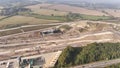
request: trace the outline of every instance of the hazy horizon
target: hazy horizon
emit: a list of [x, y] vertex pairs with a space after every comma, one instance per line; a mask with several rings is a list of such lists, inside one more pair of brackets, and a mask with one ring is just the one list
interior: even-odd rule
[[[90, 2], [90, 3], [120, 3], [120, 0], [89, 0], [89, 1], [88, 0], [47, 0], [47, 1], [63, 1], [64, 2], [64, 1], [85, 1], [85, 2]], [[3, 2], [4, 1], [5, 2], [5, 1], [21, 1], [21, 0], [0, 0], [0, 2]], [[42, 0], [28, 0], [28, 1], [42, 1]], [[27, 0], [26, 0], [27, 1]]]
[[[86, 0], [73, 0], [76, 1], [83, 1], [93, 3], [120, 3], [120, 0], [113, 0], [115, 1], [111, 0], [88, 0], [90, 1]], [[73, 1], [71, 0], [56, 0], [59, 1]], [[55, 0], [51, 0], [53, 1]], [[50, 0], [48, 0], [48, 1], [49, 1]]]
[[120, 3], [120, 0], [91, 0], [92, 2], [103, 3]]

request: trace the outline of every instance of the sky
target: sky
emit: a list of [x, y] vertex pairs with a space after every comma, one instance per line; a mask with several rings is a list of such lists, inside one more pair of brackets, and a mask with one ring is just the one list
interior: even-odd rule
[[[120, 3], [120, 0], [70, 0], [70, 1], [86, 1], [86, 2], [92, 2], [92, 3]], [[1, 1], [10, 1], [10, 0], [0, 0], [0, 3]], [[56, 0], [56, 1], [64, 1], [64, 0]], [[69, 0], [67, 0], [68, 2]], [[35, 1], [35, 0], [32, 0]], [[53, 1], [55, 1], [53, 0]], [[19, 0], [18, 0], [19, 1]], [[49, 0], [48, 0], [49, 1]], [[66, 1], [66, 0], [65, 1]]]
[[[120, 0], [91, 0], [91, 2], [99, 2], [99, 3], [120, 3]], [[85, 1], [88, 1], [88, 0]], [[83, 0], [84, 1], [84, 0]], [[90, 0], [89, 0], [90, 1]]]
[[[83, 1], [95, 3], [120, 3], [120, 0], [56, 0], [57, 1]], [[51, 0], [53, 1], [55, 1], [53, 0]], [[49, 1], [50, 0], [48, 0], [48, 1]]]

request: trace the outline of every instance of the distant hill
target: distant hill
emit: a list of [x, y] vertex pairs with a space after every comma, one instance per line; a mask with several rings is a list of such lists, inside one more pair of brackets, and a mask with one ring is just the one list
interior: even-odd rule
[[0, 6], [10, 7], [13, 6], [24, 6], [34, 4], [41, 3], [45, 3], [43, 2], [48, 3], [52, 3], [63, 4], [67, 4], [77, 6], [79, 6], [91, 8], [120, 8], [120, 4], [119, 6], [120, 2], [117, 3], [113, 2], [112, 4], [110, 0], [110, 2], [108, 1], [102, 2], [104, 1], [92, 0], [91, 1], [85, 0], [0, 0]]
[[34, 0], [0, 0], [0, 6], [8, 7], [19, 6], [23, 6], [28, 5], [40, 3], [38, 1]]
[[[72, 5], [77, 6], [83, 7], [94, 8], [120, 8], [119, 5], [120, 7], [120, 1], [117, 2], [116, 0], [115, 1], [109, 0], [104, 1], [106, 0], [47, 0], [47, 2], [52, 3], [59, 3]], [[41, 0], [39, 0], [39, 1], [40, 1]]]

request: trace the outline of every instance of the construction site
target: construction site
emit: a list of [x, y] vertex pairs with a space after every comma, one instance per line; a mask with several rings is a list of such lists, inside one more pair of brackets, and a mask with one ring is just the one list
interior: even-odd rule
[[[65, 47], [70, 46], [77, 47], [86, 46], [86, 44], [96, 42], [119, 42], [120, 40], [120, 25], [118, 24], [106, 22], [98, 21], [90, 21], [86, 20], [84, 21], [80, 21], [70, 22], [60, 23], [60, 25], [54, 26], [47, 28], [30, 31], [25, 32], [26, 31], [22, 30], [23, 32], [9, 35], [3, 36], [0, 37], [0, 68], [38, 68], [45, 68], [54, 67], [55, 64], [62, 51]], [[3, 31], [2, 29], [1, 32]], [[12, 28], [11, 30], [13, 30]]]

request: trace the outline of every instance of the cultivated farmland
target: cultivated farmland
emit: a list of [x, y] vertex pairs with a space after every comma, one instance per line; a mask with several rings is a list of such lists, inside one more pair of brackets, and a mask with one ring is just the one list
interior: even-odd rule
[[6, 16], [0, 16], [0, 19], [4, 18]]
[[90, 15], [103, 16], [103, 15], [108, 16], [107, 14], [101, 12], [96, 10], [92, 10], [84, 8], [71, 6], [67, 5], [57, 5], [53, 4], [55, 5], [44, 7], [45, 8], [52, 9], [56, 10], [55, 9], [59, 11], [63, 11], [67, 12], [78, 13], [83, 14]]
[[14, 17], [7, 18], [1, 21], [0, 22], [0, 27], [2, 27], [6, 28], [4, 27], [8, 28], [6, 26], [19, 24], [26, 25], [32, 25], [41, 24], [45, 24], [49, 23], [58, 22], [57, 20], [51, 20], [39, 19], [32, 17], [18, 16], [12, 16]]
[[104, 9], [102, 10], [112, 16], [116, 17], [120, 17], [120, 10], [116, 9]]
[[67, 15], [67, 12], [63, 12], [54, 10], [46, 9], [41, 9], [37, 10], [33, 10], [33, 13], [44, 15], [52, 15], [59, 16], [63, 16]]
[[25, 8], [28, 8], [32, 10], [33, 12], [34, 13], [44, 15], [51, 15], [60, 16], [64, 16], [68, 14], [68, 12], [65, 12], [56, 10], [52, 9], [54, 10], [50, 9], [46, 9], [43, 7], [48, 7], [53, 5], [51, 4], [39, 4], [37, 5], [28, 6]]
[[39, 4], [35, 5], [28, 6], [25, 8], [37, 9], [44, 8], [45, 7], [52, 6], [52, 4]]

